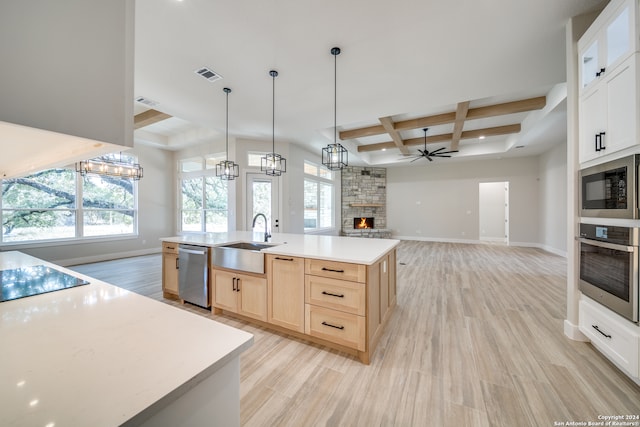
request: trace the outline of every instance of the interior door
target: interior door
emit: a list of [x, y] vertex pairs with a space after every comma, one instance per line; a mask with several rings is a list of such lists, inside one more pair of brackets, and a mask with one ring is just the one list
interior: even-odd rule
[[259, 213], [264, 214], [267, 219], [268, 229], [270, 233], [275, 233], [279, 231], [279, 182], [277, 178], [263, 174], [255, 173], [247, 173], [247, 187], [246, 192], [247, 196], [246, 223], [246, 229], [250, 231], [264, 232], [264, 220], [260, 217], [256, 222], [256, 227], [252, 229], [253, 218]]

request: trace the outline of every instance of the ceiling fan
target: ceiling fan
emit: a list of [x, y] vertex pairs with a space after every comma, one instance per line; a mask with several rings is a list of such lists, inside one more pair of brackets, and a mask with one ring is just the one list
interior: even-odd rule
[[428, 128], [423, 128], [424, 134], [424, 150], [418, 149], [419, 154], [414, 155], [408, 157], [412, 158], [411, 163], [422, 158], [425, 158], [432, 162], [434, 157], [441, 157], [448, 158], [453, 157], [449, 154], [458, 152], [458, 150], [448, 151], [441, 151], [446, 149], [442, 147], [432, 151], [427, 151], [426, 133], [427, 135]]

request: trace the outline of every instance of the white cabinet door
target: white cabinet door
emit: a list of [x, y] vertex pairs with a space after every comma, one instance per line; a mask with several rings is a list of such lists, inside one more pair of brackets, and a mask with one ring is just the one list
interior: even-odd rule
[[634, 54], [622, 63], [603, 80], [598, 82], [595, 86], [581, 96], [579, 107], [579, 159], [581, 163], [611, 154], [634, 145], [638, 143], [638, 115], [639, 109], [638, 78], [637, 73], [640, 54]]
[[601, 133], [604, 132], [606, 137], [606, 120], [607, 116], [606, 105], [606, 87], [603, 85], [599, 85], [580, 99], [579, 112], [579, 162], [583, 163], [601, 156], [603, 152], [600, 147]]
[[582, 93], [606, 78], [611, 73], [630, 55], [639, 49], [636, 40], [637, 0], [612, 0], [581, 38], [578, 43], [580, 65], [579, 72], [580, 89]]
[[617, 67], [614, 73], [607, 76], [606, 80], [607, 106], [607, 132], [603, 140], [603, 144], [606, 148], [606, 154], [626, 148], [638, 143], [636, 139], [637, 133], [638, 94], [637, 87], [637, 59], [638, 55], [634, 55]]

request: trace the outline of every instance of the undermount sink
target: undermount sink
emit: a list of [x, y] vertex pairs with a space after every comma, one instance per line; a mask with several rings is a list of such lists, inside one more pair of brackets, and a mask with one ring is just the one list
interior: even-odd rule
[[252, 242], [241, 242], [214, 247], [212, 249], [212, 264], [215, 266], [230, 269], [261, 274], [265, 274], [264, 255], [260, 250], [274, 246], [273, 244], [268, 244]]
[[241, 242], [237, 243], [219, 246], [225, 248], [231, 248], [245, 250], [254, 250], [259, 251], [262, 249], [269, 248], [275, 245], [252, 242]]

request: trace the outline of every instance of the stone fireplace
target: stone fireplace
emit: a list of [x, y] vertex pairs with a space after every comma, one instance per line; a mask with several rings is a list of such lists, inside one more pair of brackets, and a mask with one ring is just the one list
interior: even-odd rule
[[343, 169], [341, 174], [342, 186], [342, 235], [356, 237], [377, 237], [386, 238], [391, 237], [391, 232], [386, 227], [386, 168], [379, 168], [350, 166]]

